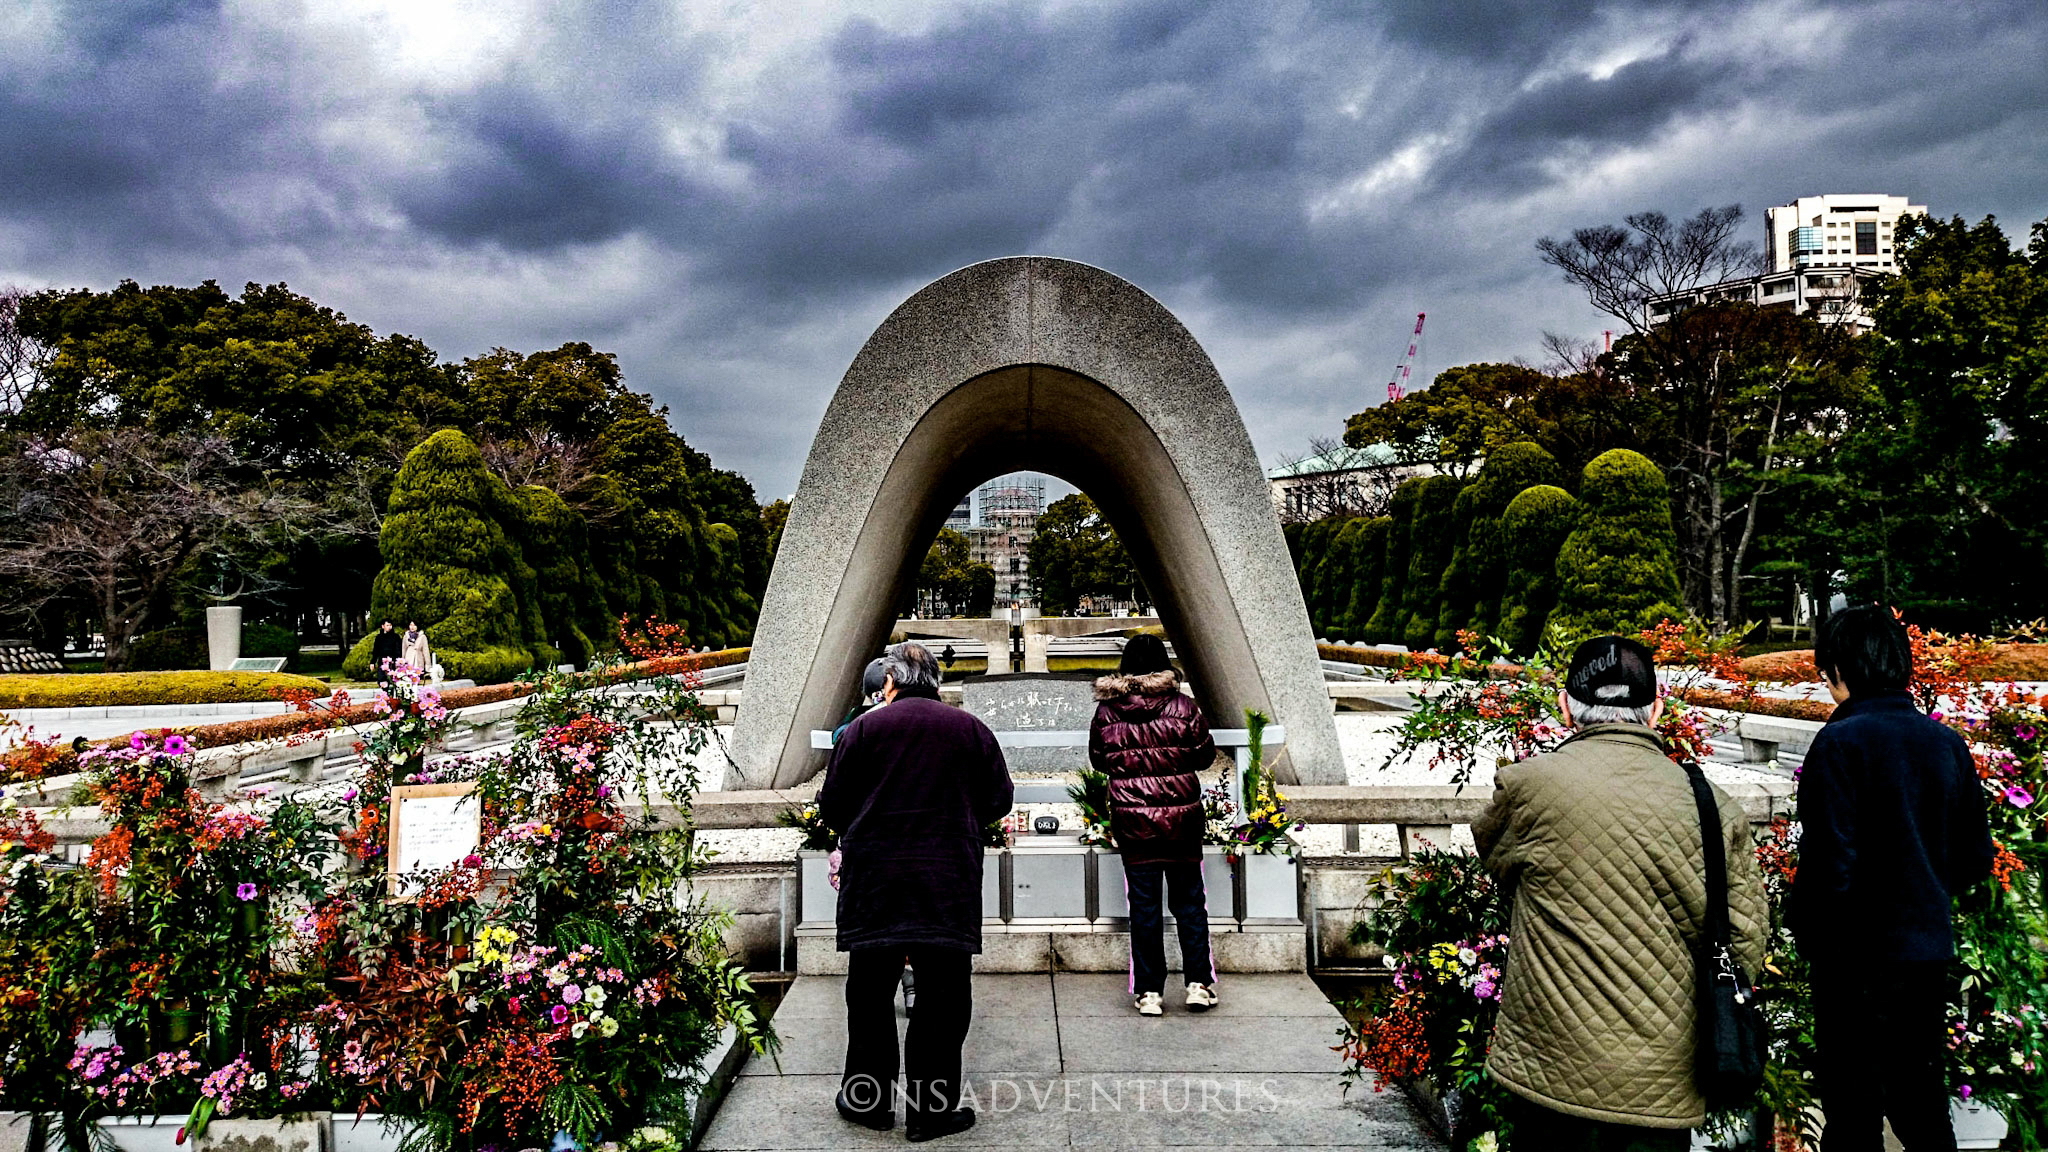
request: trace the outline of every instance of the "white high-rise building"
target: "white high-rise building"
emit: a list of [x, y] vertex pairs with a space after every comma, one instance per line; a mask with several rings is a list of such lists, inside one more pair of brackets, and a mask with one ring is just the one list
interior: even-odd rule
[[1926, 214], [1927, 206], [1911, 204], [1904, 196], [1832, 194], [1802, 197], [1789, 204], [1766, 209], [1766, 252], [1771, 273], [1822, 267], [1849, 268], [1861, 271], [1894, 271], [1893, 238], [1898, 219], [1907, 214]]

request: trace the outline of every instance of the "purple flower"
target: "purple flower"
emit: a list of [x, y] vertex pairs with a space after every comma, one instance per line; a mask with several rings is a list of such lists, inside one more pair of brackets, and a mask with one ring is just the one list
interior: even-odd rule
[[2023, 787], [2015, 786], [2005, 792], [2005, 800], [2016, 808], [2027, 808], [2035, 801], [2033, 795]]
[[132, 733], [129, 742], [131, 749], [137, 751], [144, 751], [147, 747], [147, 742], [146, 738], [142, 732], [138, 730]]
[[163, 751], [166, 755], [175, 756], [185, 755], [191, 751], [190, 747], [185, 738], [181, 735], [174, 733], [166, 737], [164, 742]]
[[2037, 733], [2035, 729], [2029, 725], [2020, 725], [2015, 728], [2015, 735], [2019, 740], [2029, 742], [2033, 741], [2036, 737]]
[[1970, 1085], [1965, 1084], [1958, 1087], [1957, 1094], [1960, 1099], [1969, 1100], [1973, 1094], [1973, 1090]]
[[1482, 980], [1476, 984], [1473, 990], [1476, 997], [1481, 1000], [1492, 1000], [1498, 987], [1492, 981]]
[[569, 1018], [569, 1010], [565, 1005], [557, 1004], [550, 1010], [550, 1018], [554, 1024], [559, 1025], [566, 1023]]
[[564, 986], [561, 995], [563, 1002], [570, 1005], [580, 1002], [583, 998], [582, 989], [577, 985], [572, 983]]
[[259, 892], [257, 885], [250, 882], [243, 882], [236, 887], [236, 897], [245, 902], [255, 899]]
[[356, 788], [350, 787], [342, 796], [342, 800], [345, 802], [353, 801], [359, 794]]

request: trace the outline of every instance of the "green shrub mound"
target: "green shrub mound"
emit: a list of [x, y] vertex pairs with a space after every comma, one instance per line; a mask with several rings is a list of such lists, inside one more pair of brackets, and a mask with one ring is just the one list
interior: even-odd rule
[[1330, 540], [1327, 558], [1321, 567], [1317, 580], [1317, 604], [1324, 631], [1334, 635], [1349, 635], [1352, 630], [1349, 608], [1357, 565], [1357, 544], [1365, 522], [1363, 518], [1347, 517], [1336, 521], [1340, 526]]
[[1662, 472], [1648, 458], [1627, 449], [1615, 449], [1598, 456], [1585, 467], [1579, 492], [1584, 512], [1557, 556], [1558, 603], [1550, 621], [1562, 640], [1571, 641], [1610, 632], [1634, 635], [1666, 619], [1685, 620], [1676, 566], [1677, 543], [1672, 523], [1668, 489]]
[[156, 671], [123, 673], [0, 675], [0, 708], [51, 708], [263, 702], [277, 699], [276, 690], [309, 689], [325, 695], [328, 686], [317, 678], [281, 673], [186, 671]]
[[1536, 486], [1561, 486], [1563, 474], [1552, 454], [1533, 442], [1518, 442], [1499, 447], [1490, 452], [1473, 485], [1473, 513], [1465, 542], [1465, 566], [1469, 603], [1464, 626], [1484, 637], [1500, 637], [1503, 614], [1503, 598], [1507, 595], [1509, 576], [1508, 544], [1503, 535], [1502, 519], [1509, 504], [1521, 493]]
[[1507, 574], [1500, 604], [1499, 636], [1512, 652], [1528, 656], [1537, 650], [1557, 597], [1556, 559], [1559, 551], [1579, 519], [1579, 502], [1569, 493], [1555, 485], [1537, 485], [1524, 490], [1511, 500], [1502, 514], [1499, 531]]
[[1400, 642], [1405, 626], [1403, 595], [1411, 554], [1414, 514], [1425, 482], [1425, 478], [1413, 478], [1399, 485], [1389, 502], [1386, 547], [1383, 555], [1381, 585], [1378, 602], [1367, 624], [1365, 640], [1372, 644]]
[[1441, 652], [1451, 652], [1460, 648], [1457, 633], [1469, 624], [1475, 585], [1472, 568], [1474, 560], [1468, 545], [1469, 532], [1474, 518], [1476, 485], [1467, 485], [1458, 494], [1453, 504], [1451, 521], [1452, 553], [1438, 584], [1437, 613], [1431, 645]]
[[1383, 516], [1362, 522], [1353, 546], [1354, 560], [1351, 595], [1346, 614], [1345, 639], [1361, 638], [1369, 633], [1370, 622], [1378, 607], [1383, 583], [1385, 554], [1392, 524], [1391, 517]]
[[1450, 561], [1455, 531], [1455, 503], [1468, 481], [1448, 476], [1433, 476], [1423, 479], [1415, 507], [1410, 532], [1410, 547], [1403, 598], [1404, 615], [1399, 639], [1412, 650], [1420, 651], [1433, 646], [1437, 622], [1439, 589], [1443, 574]]

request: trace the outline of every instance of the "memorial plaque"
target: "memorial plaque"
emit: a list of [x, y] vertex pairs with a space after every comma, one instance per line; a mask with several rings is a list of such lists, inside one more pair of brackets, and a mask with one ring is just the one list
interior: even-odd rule
[[481, 807], [475, 796], [473, 782], [398, 786], [392, 789], [389, 841], [388, 845], [392, 900], [412, 900], [416, 895], [404, 877], [413, 872], [448, 868], [478, 850], [481, 828]]

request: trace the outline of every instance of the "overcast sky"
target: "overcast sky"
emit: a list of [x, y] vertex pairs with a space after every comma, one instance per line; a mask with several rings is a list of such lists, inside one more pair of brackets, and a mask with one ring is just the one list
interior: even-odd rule
[[1901, 193], [1943, 215], [1998, 216], [2016, 238], [2048, 213], [2048, 11], [2042, 1], [1605, 3], [1578, 0], [1192, 3], [472, 3], [437, 0], [7, 0], [0, 21], [0, 280], [26, 287], [279, 280], [378, 329], [417, 334], [448, 358], [583, 339], [618, 354], [630, 383], [668, 403], [688, 440], [754, 480], [764, 500], [791, 492], [829, 394], [867, 333], [907, 294], [951, 269], [985, 258], [1033, 252], [1089, 261], [1136, 282], [1177, 312], [1220, 365], [1267, 464], [1379, 399], [1418, 311], [1429, 313], [1423, 372], [1482, 359], [1538, 359], [1545, 328], [1596, 340], [1605, 324], [1535, 256], [1535, 239], [1636, 212], [1740, 203], [1759, 242], [1763, 207], [1822, 192]]

